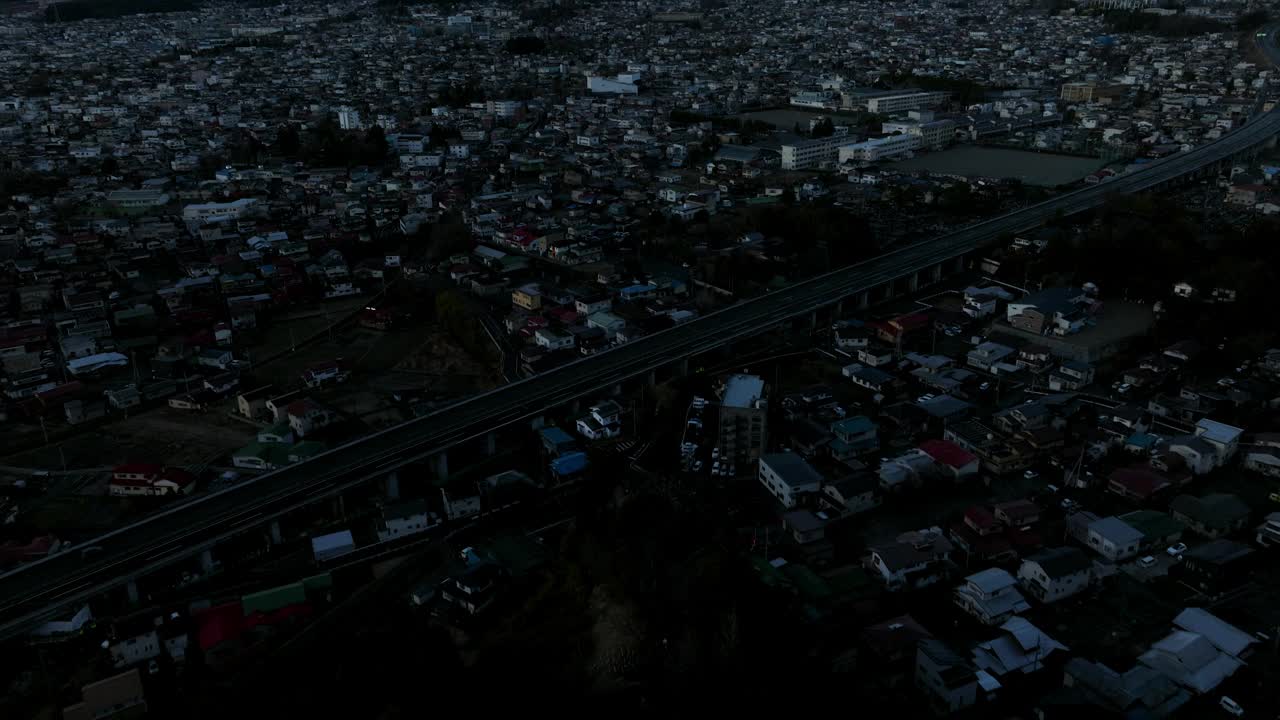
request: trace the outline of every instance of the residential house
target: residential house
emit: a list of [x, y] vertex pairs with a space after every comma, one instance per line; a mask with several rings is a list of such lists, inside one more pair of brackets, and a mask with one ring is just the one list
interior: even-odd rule
[[[1139, 663], [1159, 672], [1194, 694], [1210, 693], [1245, 664], [1237, 654], [1247, 649], [1253, 638], [1202, 610], [1195, 608], [1196, 614], [1187, 617], [1186, 611], [1175, 619], [1175, 629], [1139, 657]], [[1180, 625], [1190, 625], [1205, 633], [1184, 629]]]
[[999, 372], [997, 365], [1005, 362], [1006, 359], [1015, 354], [1014, 348], [991, 341], [987, 341], [980, 344], [966, 354], [966, 364], [982, 372]]
[[1192, 548], [1183, 553], [1181, 562], [1176, 566], [1175, 575], [1183, 582], [1211, 596], [1217, 596], [1240, 587], [1249, 581], [1258, 557], [1254, 550], [1245, 545], [1226, 539], [1218, 539]]
[[926, 454], [934, 461], [944, 477], [955, 482], [959, 482], [976, 475], [979, 469], [979, 460], [976, 456], [950, 441], [934, 439], [926, 441], [920, 445], [919, 450]]
[[1017, 577], [1024, 590], [1033, 598], [1043, 603], [1052, 603], [1072, 596], [1086, 589], [1091, 583], [1093, 576], [1093, 562], [1082, 550], [1072, 547], [1058, 547], [1043, 550], [1024, 559], [1018, 570]]
[[535, 331], [534, 335], [535, 343], [549, 351], [573, 348], [575, 345], [575, 336], [568, 331], [557, 328], [544, 327]]
[[1167, 490], [1172, 487], [1172, 483], [1161, 474], [1147, 467], [1138, 466], [1129, 468], [1120, 468], [1112, 472], [1108, 477], [1107, 489], [1111, 492], [1135, 501], [1146, 501], [1155, 495]]
[[1249, 520], [1250, 508], [1234, 494], [1210, 494], [1202, 497], [1183, 495], [1177, 497], [1170, 503], [1170, 513], [1174, 519], [1183, 523], [1194, 532], [1208, 538], [1218, 538], [1244, 528]]
[[141, 716], [147, 712], [147, 705], [141, 675], [138, 669], [134, 668], [124, 672], [83, 686], [81, 690], [81, 701], [62, 708], [62, 719], [67, 720], [102, 720], [106, 718]]
[[981, 693], [978, 672], [974, 666], [941, 641], [930, 637], [921, 639], [918, 644], [916, 659], [915, 686], [925, 694], [934, 712], [939, 715], [953, 714], [975, 705]]
[[796, 508], [803, 496], [818, 493], [824, 478], [804, 458], [797, 454], [784, 452], [760, 456], [758, 467], [758, 480], [786, 508]]
[[1104, 557], [1114, 562], [1122, 561], [1136, 554], [1140, 547], [1143, 537], [1141, 533], [1113, 515], [1096, 520], [1087, 526], [1087, 545]]
[[159, 657], [162, 652], [162, 644], [155, 630], [115, 643], [108, 648], [115, 668], [122, 668], [137, 665]]
[[1019, 300], [1008, 302], [1006, 309], [1006, 320], [1013, 327], [1037, 335], [1052, 334], [1065, 335], [1077, 332], [1084, 327], [1092, 302], [1082, 288], [1071, 288], [1055, 287], [1042, 290]]
[[434, 526], [433, 515], [427, 511], [427, 503], [423, 500], [417, 500], [387, 506], [383, 508], [377, 530], [379, 541], [386, 541], [423, 532]]
[[1041, 516], [1041, 507], [1034, 502], [1024, 499], [1017, 499], [994, 504], [993, 509], [995, 518], [1009, 528], [1026, 528], [1038, 522]]
[[611, 400], [606, 400], [591, 407], [588, 413], [576, 421], [576, 426], [579, 433], [590, 440], [597, 440], [617, 437], [621, 432], [621, 407], [615, 402]]
[[266, 385], [240, 393], [237, 397], [237, 409], [240, 415], [247, 418], [256, 420], [268, 414], [267, 402], [275, 391], [274, 386]]
[[990, 568], [968, 576], [965, 580], [955, 591], [953, 599], [956, 605], [985, 624], [992, 625], [1001, 623], [1014, 615], [1027, 610], [1030, 606], [1017, 588], [1017, 580], [1008, 572], [1000, 568]]
[[1280, 512], [1273, 512], [1268, 515], [1260, 526], [1256, 530], [1255, 540], [1257, 544], [1264, 548], [1272, 548], [1280, 545]]
[[973, 664], [998, 679], [1014, 673], [1028, 674], [1042, 669], [1047, 659], [1055, 652], [1065, 652], [1069, 649], [1042, 631], [1024, 618], [1011, 616], [1000, 626], [1001, 634], [994, 639], [978, 643], [973, 649]]
[[337, 418], [327, 409], [310, 399], [301, 399], [291, 402], [287, 407], [287, 416], [289, 425], [297, 437], [302, 438], [309, 434], [313, 434], [334, 422]]
[[922, 530], [900, 534], [893, 542], [885, 543], [873, 547], [870, 562], [890, 590], [916, 589], [937, 583], [949, 576], [952, 566], [949, 558], [954, 546], [943, 534], [940, 528], [934, 527]]
[[784, 527], [797, 544], [804, 545], [822, 540], [825, 536], [825, 530], [828, 520], [824, 513], [815, 513], [806, 509], [801, 509], [785, 513], [782, 517]]
[[1205, 418], [1197, 421], [1195, 433], [1196, 437], [1206, 442], [1213, 448], [1215, 458], [1214, 467], [1221, 467], [1228, 463], [1235, 455], [1239, 447], [1240, 438], [1243, 433], [1243, 429]]
[[844, 418], [832, 424], [831, 429], [833, 437], [828, 446], [831, 457], [840, 462], [849, 462], [860, 456], [879, 450], [878, 429], [873, 420], [861, 415]]
[[[1046, 714], [1045, 718], [1078, 718], [1082, 712], [1089, 713], [1096, 707], [1108, 713], [1110, 717], [1158, 718], [1171, 716], [1191, 700], [1191, 694], [1165, 675], [1145, 665], [1139, 664], [1124, 673], [1119, 673], [1105, 665], [1079, 657], [1069, 659], [1064, 668], [1064, 685], [1065, 703], [1061, 714]], [[1044, 712], [1046, 703], [1043, 699], [1039, 707]]]
[[1048, 382], [1049, 389], [1054, 392], [1078, 391], [1094, 382], [1095, 372], [1093, 366], [1083, 362], [1072, 360], [1066, 360], [1061, 363], [1055, 372], [1050, 374]]
[[825, 507], [841, 516], [855, 514], [878, 507], [881, 503], [878, 480], [874, 474], [863, 472], [856, 472], [829, 483], [823, 483], [822, 490], [821, 503]]

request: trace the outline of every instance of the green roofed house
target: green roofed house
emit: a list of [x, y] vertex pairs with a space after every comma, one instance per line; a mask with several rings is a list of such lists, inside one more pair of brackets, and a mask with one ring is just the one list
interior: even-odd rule
[[317, 441], [304, 441], [294, 445], [288, 449], [287, 460], [292, 463], [304, 461], [323, 452], [327, 449], [324, 443]]
[[1143, 537], [1140, 547], [1144, 549], [1156, 548], [1162, 549], [1180, 540], [1187, 529], [1185, 525], [1167, 514], [1156, 510], [1138, 510], [1119, 516], [1123, 522], [1141, 533]]
[[297, 582], [243, 596], [241, 600], [244, 614], [247, 616], [256, 613], [270, 613], [282, 608], [307, 602], [306, 590], [302, 582]]
[[287, 420], [283, 420], [269, 427], [259, 431], [257, 437], [258, 442], [264, 444], [276, 443], [279, 444], [292, 444], [294, 441], [294, 434]]
[[289, 464], [289, 446], [277, 443], [264, 443], [255, 441], [232, 453], [232, 461], [234, 466], [238, 468], [261, 470], [274, 470]]

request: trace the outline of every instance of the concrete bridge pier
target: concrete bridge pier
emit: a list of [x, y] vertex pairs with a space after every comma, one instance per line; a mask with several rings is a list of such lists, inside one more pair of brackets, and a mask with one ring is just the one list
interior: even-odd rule
[[657, 373], [656, 369], [654, 370], [650, 370], [646, 375], [646, 383], [648, 387], [652, 387], [656, 386], [657, 382]]
[[496, 455], [497, 451], [497, 432], [490, 432], [485, 434], [485, 449], [488, 456]]
[[339, 494], [332, 500], [332, 514], [340, 518], [345, 518], [345, 499], [343, 495]]
[[931, 267], [930, 270], [931, 282], [936, 284], [942, 280], [943, 274], [943, 268], [942, 264], [938, 264]]
[[400, 488], [398, 472], [394, 471], [388, 473], [384, 480], [385, 490], [385, 494], [388, 500], [394, 501], [399, 499], [400, 495]]
[[870, 291], [863, 291], [857, 294], [856, 305], [858, 310], [867, 310], [870, 306]]
[[201, 552], [200, 559], [201, 571], [206, 574], [212, 572], [214, 568], [214, 561], [211, 549], [207, 549]]
[[688, 377], [690, 365], [688, 356], [678, 361], [677, 365], [678, 371], [681, 377]]
[[576, 398], [570, 402], [570, 413], [575, 416], [579, 415], [581, 412], [581, 400]]
[[129, 580], [126, 585], [126, 591], [129, 603], [132, 605], [137, 605], [140, 600], [140, 595], [136, 580]]
[[840, 300], [835, 303], [832, 310], [833, 314], [833, 320], [838, 320], [843, 317], [844, 305], [844, 300]]
[[432, 462], [437, 479], [442, 482], [447, 481], [449, 477], [448, 458], [446, 451], [442, 451], [432, 458]]
[[277, 545], [281, 544], [283, 542], [282, 531], [279, 520], [273, 520], [269, 526], [269, 533], [272, 544]]
[[920, 272], [914, 272], [908, 277], [907, 281], [908, 291], [912, 293], [918, 291], [920, 284]]

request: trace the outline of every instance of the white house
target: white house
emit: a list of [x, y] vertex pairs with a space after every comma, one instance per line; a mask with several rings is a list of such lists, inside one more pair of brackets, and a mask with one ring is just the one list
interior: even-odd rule
[[1016, 579], [1008, 572], [1000, 568], [990, 568], [967, 577], [962, 585], [956, 588], [953, 600], [957, 606], [987, 625], [999, 624], [1011, 617], [1030, 608], [1029, 604], [1018, 590]]
[[1024, 559], [1018, 570], [1017, 577], [1024, 590], [1033, 598], [1043, 603], [1051, 603], [1075, 595], [1088, 587], [1092, 578], [1092, 561], [1083, 551], [1073, 547], [1048, 548]]
[[162, 645], [157, 633], [153, 630], [144, 634], [122, 641], [110, 646], [109, 650], [115, 667], [122, 668], [138, 664], [159, 657], [162, 651]]
[[569, 332], [555, 328], [540, 328], [535, 332], [534, 337], [536, 344], [549, 350], [555, 350], [573, 348], [575, 345], [575, 337]]
[[380, 541], [386, 541], [423, 532], [434, 526], [433, 517], [428, 511], [426, 501], [419, 500], [384, 507], [377, 532]]
[[1215, 456], [1214, 467], [1222, 467], [1233, 458], [1238, 449], [1240, 438], [1243, 433], [1243, 429], [1206, 418], [1198, 421], [1196, 425], [1195, 435], [1213, 447]]
[[787, 509], [796, 507], [800, 495], [808, 493], [818, 493], [822, 482], [822, 476], [799, 455], [794, 453], [777, 453], [761, 456], [759, 460], [758, 480]]
[[1102, 556], [1113, 561], [1120, 561], [1136, 555], [1143, 539], [1143, 534], [1114, 516], [1110, 516], [1093, 521], [1087, 527], [1087, 545]]
[[590, 440], [606, 439], [616, 437], [621, 434], [621, 407], [615, 402], [611, 400], [606, 400], [590, 408], [588, 413], [577, 420], [576, 426], [579, 433]]
[[297, 437], [305, 437], [331, 424], [334, 420], [333, 414], [315, 402], [308, 399], [302, 399], [289, 403], [287, 411], [289, 426]]
[[938, 583], [947, 577], [951, 569], [950, 556], [954, 546], [937, 526], [901, 534], [892, 542], [880, 544], [872, 548], [871, 564], [879, 574], [889, 590], [916, 589]]

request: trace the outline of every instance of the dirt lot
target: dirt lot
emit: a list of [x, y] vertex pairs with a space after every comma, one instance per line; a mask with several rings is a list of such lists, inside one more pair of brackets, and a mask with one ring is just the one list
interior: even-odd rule
[[216, 458], [249, 442], [257, 434], [254, 427], [227, 417], [221, 412], [212, 410], [207, 413], [188, 413], [167, 408], [161, 408], [115, 422], [99, 430], [82, 434], [59, 444], [18, 453], [5, 459], [5, 464], [23, 467], [61, 469], [64, 458], [68, 469], [109, 467], [124, 462], [152, 462], [185, 466], [203, 466]]

